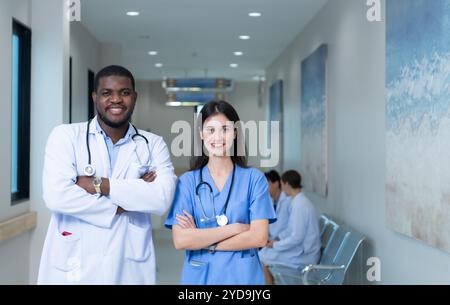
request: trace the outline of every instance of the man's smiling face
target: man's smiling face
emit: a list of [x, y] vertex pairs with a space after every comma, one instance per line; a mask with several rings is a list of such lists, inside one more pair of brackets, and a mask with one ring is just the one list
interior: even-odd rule
[[93, 98], [95, 102], [97, 112], [100, 120], [101, 120], [107, 125], [114, 128], [121, 127], [129, 122], [133, 113], [137, 97], [137, 95], [132, 86], [132, 81], [128, 77], [111, 75], [113, 76], [109, 76], [100, 78], [97, 90], [97, 92], [93, 93]]

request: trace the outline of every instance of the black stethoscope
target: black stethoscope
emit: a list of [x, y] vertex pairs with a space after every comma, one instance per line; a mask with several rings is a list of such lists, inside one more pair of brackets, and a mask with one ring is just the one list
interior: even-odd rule
[[[92, 121], [92, 120], [93, 119], [89, 120], [87, 124], [86, 139], [86, 143], [88, 155], [88, 163], [84, 168], [84, 174], [89, 177], [91, 177], [95, 175], [96, 171], [95, 167], [91, 164], [91, 156], [89, 140], [89, 135], [90, 125]], [[139, 133], [136, 127], [132, 124], [131, 124], [134, 129], [136, 133], [132, 136], [132, 138], [133, 142], [136, 137], [140, 137], [145, 140], [147, 149], [150, 157], [150, 150], [148, 145], [149, 143], [147, 138], [143, 135]], [[138, 160], [142, 167], [142, 163], [136, 151], [135, 152]]]
[[[203, 182], [203, 171], [204, 165], [200, 170], [200, 182], [197, 186], [195, 191], [199, 202], [201, 206], [202, 212], [204, 217], [200, 219], [201, 223], [209, 221], [214, 220], [216, 221], [218, 225], [222, 227], [228, 224], [228, 219], [226, 215], [228, 204], [232, 190], [234, 182], [235, 172], [236, 166], [237, 165], [233, 164], [232, 178], [230, 187], [225, 204], [222, 210], [222, 212], [217, 215], [215, 210], [214, 199], [212, 195], [213, 194], [213, 190], [211, 186], [208, 182]], [[210, 199], [212, 196], [212, 200], [213, 216], [211, 217], [207, 217], [203, 204], [199, 195], [199, 189], [203, 186], [205, 186], [210, 190]]]

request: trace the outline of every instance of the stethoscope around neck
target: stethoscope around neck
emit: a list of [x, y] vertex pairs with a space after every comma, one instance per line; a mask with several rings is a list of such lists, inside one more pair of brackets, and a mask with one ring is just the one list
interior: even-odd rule
[[[87, 124], [86, 139], [86, 144], [88, 156], [88, 163], [84, 168], [84, 174], [89, 177], [93, 177], [96, 173], [96, 168], [92, 165], [91, 161], [92, 161], [90, 148], [89, 137], [90, 129], [90, 125], [92, 121], [92, 119], [90, 119]], [[141, 137], [146, 142], [146, 146], [150, 157], [150, 150], [148, 146], [149, 142], [147, 138], [143, 135], [139, 133], [136, 127], [132, 124], [131, 124], [134, 129], [136, 133], [131, 137], [133, 141], [134, 141], [136, 137]], [[140, 159], [138, 154], [136, 152], [137, 159], [142, 167], [142, 163]]]
[[[195, 192], [199, 202], [202, 210], [203, 216], [200, 220], [201, 224], [213, 220], [215, 220], [220, 227], [222, 227], [228, 224], [228, 218], [226, 215], [228, 205], [234, 182], [235, 172], [236, 166], [237, 165], [233, 164], [232, 178], [230, 186], [224, 207], [219, 215], [216, 214], [213, 195], [213, 190], [211, 186], [208, 182], [203, 181], [203, 173], [204, 165], [200, 170], [200, 183], [196, 187]], [[205, 186], [209, 189], [212, 206], [213, 213], [213, 217], [207, 217], [204, 206], [199, 194], [199, 189], [204, 186]]]

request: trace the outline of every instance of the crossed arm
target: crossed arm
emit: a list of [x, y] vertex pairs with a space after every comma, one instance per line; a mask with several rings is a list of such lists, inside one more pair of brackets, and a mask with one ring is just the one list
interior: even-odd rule
[[177, 215], [176, 217], [178, 224], [173, 226], [173, 238], [176, 249], [181, 250], [198, 250], [206, 248], [213, 244], [217, 244], [216, 251], [239, 251], [262, 247], [266, 245], [268, 238], [268, 220], [255, 220], [248, 224], [234, 223], [222, 227], [207, 229], [198, 229], [192, 216], [187, 212], [183, 211], [184, 215]]
[[[93, 183], [94, 178], [92, 177], [82, 176], [78, 176], [77, 178], [76, 185], [82, 188], [88, 193], [95, 196], [96, 192]], [[101, 194], [104, 196], [109, 196], [110, 192], [110, 186], [109, 179], [107, 178], [102, 178], [101, 189]], [[149, 183], [154, 181], [156, 178], [156, 173], [154, 172], [149, 172], [142, 176], [141, 179]], [[118, 205], [117, 209], [116, 214], [121, 214], [127, 211]]]

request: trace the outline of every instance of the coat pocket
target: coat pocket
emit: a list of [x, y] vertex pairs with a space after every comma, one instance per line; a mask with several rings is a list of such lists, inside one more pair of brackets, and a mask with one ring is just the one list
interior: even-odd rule
[[192, 260], [186, 262], [183, 267], [181, 285], [206, 285], [207, 283], [209, 264], [208, 262], [204, 262]]
[[239, 276], [235, 277], [235, 283], [233, 284], [240, 285], [264, 285], [264, 277], [261, 263], [257, 254], [251, 253], [246, 253], [246, 255], [240, 258], [236, 258], [231, 265], [232, 270], [239, 270]]
[[126, 237], [125, 250], [125, 258], [135, 261], [146, 261], [149, 257], [151, 253], [152, 237], [151, 226], [140, 227], [130, 222], [128, 224]]
[[53, 255], [52, 263], [53, 267], [61, 271], [67, 272], [81, 269], [81, 244], [80, 235], [76, 234], [73, 234], [69, 236], [63, 236], [59, 231], [56, 235], [52, 248], [52, 257]]

